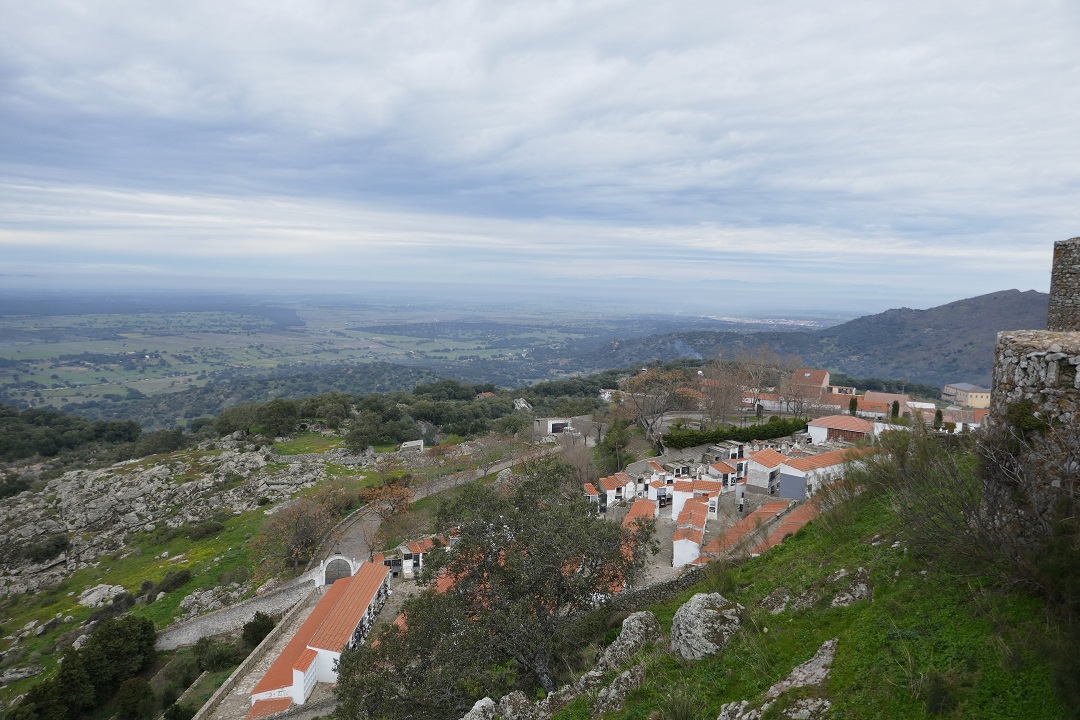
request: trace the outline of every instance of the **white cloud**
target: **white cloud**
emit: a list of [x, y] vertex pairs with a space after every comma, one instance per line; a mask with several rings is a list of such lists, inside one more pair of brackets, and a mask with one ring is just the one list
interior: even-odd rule
[[[146, 237], [164, 257], [297, 257], [306, 246], [329, 252], [376, 253], [400, 265], [413, 250], [466, 257], [505, 267], [526, 261], [549, 275], [584, 277], [596, 267], [559, 261], [560, 252], [607, 260], [603, 272], [704, 276], [711, 261], [748, 273], [767, 267], [793, 276], [809, 264], [826, 279], [848, 272], [898, 272], [903, 283], [930, 282], [896, 264], [957, 263], [973, 288], [1004, 262], [1023, 279], [1044, 271], [1051, 241], [1076, 234], [1080, 177], [1080, 10], [1068, 2], [862, 2], [813, 7], [793, 2], [441, 2], [411, 3], [262, 2], [158, 4], [0, 0], [0, 120], [9, 130], [0, 141], [0, 172], [7, 176], [3, 243], [29, 250], [39, 243], [130, 253]], [[44, 187], [27, 200], [22, 187], [32, 180]]]

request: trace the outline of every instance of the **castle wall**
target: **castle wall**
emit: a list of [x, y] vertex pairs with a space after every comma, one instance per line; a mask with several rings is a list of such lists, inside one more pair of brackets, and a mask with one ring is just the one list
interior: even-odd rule
[[1000, 419], [1008, 406], [1021, 400], [1031, 400], [1037, 413], [1044, 419], [1066, 423], [1080, 422], [1080, 332], [1014, 331], [999, 333], [995, 351], [991, 415]]

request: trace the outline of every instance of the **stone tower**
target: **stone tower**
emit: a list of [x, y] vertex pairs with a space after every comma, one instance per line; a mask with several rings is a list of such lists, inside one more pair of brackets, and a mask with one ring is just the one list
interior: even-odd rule
[[1047, 327], [1047, 331], [1080, 331], [1080, 237], [1055, 242]]
[[1030, 399], [1037, 414], [1051, 422], [1080, 423], [1080, 285], [1080, 237], [1055, 243], [1047, 326], [1047, 331], [1020, 330], [999, 333], [997, 338], [991, 400], [991, 415], [999, 420], [1012, 403]]

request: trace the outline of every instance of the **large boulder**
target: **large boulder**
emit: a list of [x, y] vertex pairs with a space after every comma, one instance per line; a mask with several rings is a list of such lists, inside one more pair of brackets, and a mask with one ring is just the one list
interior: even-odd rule
[[614, 642], [604, 650], [596, 664], [595, 669], [602, 672], [610, 670], [615, 670], [624, 665], [648, 643], [658, 640], [661, 636], [661, 628], [659, 622], [651, 612], [641, 611], [632, 614], [623, 621], [620, 633]]
[[696, 660], [716, 654], [722, 650], [741, 625], [742, 606], [728, 600], [718, 593], [700, 593], [695, 595], [676, 612], [672, 623], [670, 648], [673, 654], [686, 659]]
[[614, 679], [611, 684], [601, 690], [598, 694], [592, 710], [593, 717], [598, 717], [610, 712], [621, 710], [628, 693], [641, 686], [645, 678], [645, 664], [639, 664], [630, 669], [623, 672]]
[[485, 697], [475, 703], [473, 707], [461, 720], [495, 720], [496, 714], [496, 703], [489, 697]]
[[500, 699], [497, 708], [497, 716], [502, 720], [548, 720], [550, 716], [527, 698], [522, 691], [517, 690]]

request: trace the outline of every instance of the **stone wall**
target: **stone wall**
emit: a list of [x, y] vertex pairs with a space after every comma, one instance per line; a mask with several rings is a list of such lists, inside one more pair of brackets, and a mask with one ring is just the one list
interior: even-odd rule
[[614, 596], [608, 600], [608, 605], [625, 610], [635, 610], [666, 601], [700, 581], [704, 578], [704, 570], [699, 567], [695, 567], [672, 579], [637, 589], [628, 590]]
[[1065, 423], [1080, 422], [1080, 332], [1014, 331], [999, 333], [996, 346], [991, 411], [994, 417], [1001, 418], [1008, 407], [1021, 400], [1031, 400], [1038, 415], [1048, 420]]
[[1080, 237], [1055, 243], [1047, 326], [1047, 330], [1060, 332], [1073, 331], [1080, 331]]
[[158, 636], [156, 646], [158, 650], [169, 650], [193, 645], [202, 637], [237, 632], [260, 611], [269, 615], [284, 614], [315, 591], [314, 575], [309, 573], [292, 580], [282, 588], [189, 620], [177, 623], [163, 630]]

